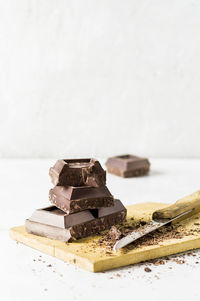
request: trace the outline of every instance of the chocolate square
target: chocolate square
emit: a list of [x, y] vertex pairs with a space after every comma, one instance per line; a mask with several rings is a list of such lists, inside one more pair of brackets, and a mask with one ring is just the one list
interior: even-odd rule
[[76, 186], [74, 187], [83, 186], [87, 186], [98, 187], [106, 185], [106, 173], [97, 160], [88, 158], [86, 159], [62, 159], [57, 161], [54, 166], [50, 168], [49, 173], [51, 180], [54, 185], [63, 186]]
[[106, 186], [98, 187], [86, 187], [88, 186], [77, 187], [67, 186], [69, 187], [60, 186], [56, 186], [49, 191], [49, 198], [50, 202], [68, 214], [77, 212], [88, 209], [93, 209], [112, 206], [114, 205], [114, 199], [110, 192]]

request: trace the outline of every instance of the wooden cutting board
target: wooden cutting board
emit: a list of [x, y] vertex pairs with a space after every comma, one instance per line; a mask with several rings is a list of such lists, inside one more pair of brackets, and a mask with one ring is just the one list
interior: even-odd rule
[[[101, 235], [93, 236], [70, 243], [66, 243], [30, 234], [27, 233], [24, 226], [15, 227], [10, 229], [10, 237], [19, 242], [62, 260], [68, 262], [75, 264], [80, 267], [93, 272], [97, 272], [112, 269], [161, 257], [193, 249], [200, 248], [200, 213], [183, 222], [182, 221], [183, 232], [191, 229], [198, 230], [191, 233], [193, 234], [188, 236], [188, 235], [178, 239], [167, 239], [156, 245], [144, 246], [138, 247], [129, 251], [124, 249], [119, 250], [117, 253], [113, 252], [109, 254], [106, 253], [106, 248], [102, 246], [94, 246], [94, 241], [98, 241]], [[129, 222], [132, 217], [136, 222], [140, 220], [150, 221], [153, 211], [169, 206], [168, 204], [150, 203], [144, 203], [133, 205], [127, 207], [127, 221]]]

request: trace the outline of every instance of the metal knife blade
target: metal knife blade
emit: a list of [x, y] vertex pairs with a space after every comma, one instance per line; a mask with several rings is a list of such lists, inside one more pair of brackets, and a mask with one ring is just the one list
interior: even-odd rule
[[162, 222], [163, 221], [157, 221], [153, 220], [148, 224], [143, 227], [141, 227], [137, 230], [132, 232], [126, 236], [116, 242], [113, 248], [114, 251], [116, 251], [127, 245], [144, 236], [151, 232], [156, 230], [161, 227], [167, 224], [168, 224], [174, 220], [175, 220], [191, 212], [193, 210], [189, 210], [185, 212], [181, 214], [180, 214], [174, 218], [170, 219], [166, 221], [166, 220]]

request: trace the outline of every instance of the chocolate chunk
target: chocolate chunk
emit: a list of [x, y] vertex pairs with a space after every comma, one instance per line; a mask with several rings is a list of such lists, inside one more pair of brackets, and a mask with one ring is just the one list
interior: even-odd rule
[[122, 177], [129, 177], [140, 176], [148, 173], [150, 168], [150, 163], [148, 159], [135, 156], [131, 155], [121, 155], [123, 156], [118, 156], [109, 158], [106, 163], [107, 169], [108, 172]]
[[104, 169], [103, 169], [98, 161], [94, 159], [62, 159], [58, 160], [54, 166], [50, 168], [49, 173], [51, 180], [54, 185], [63, 186], [76, 186], [74, 187], [83, 186], [87, 186], [98, 187], [106, 185], [106, 173]]
[[151, 272], [152, 271], [149, 267], [145, 267], [144, 270], [146, 272]]
[[86, 187], [88, 186], [76, 187], [69, 186], [67, 187], [60, 186], [56, 186], [50, 190], [49, 195], [49, 200], [57, 207], [69, 214], [81, 211], [87, 209], [94, 209], [102, 207], [108, 207], [114, 205], [114, 199], [106, 186], [98, 187]]
[[[36, 210], [30, 218], [26, 220], [25, 224], [27, 232], [38, 235], [62, 241], [67, 241], [72, 238], [77, 239], [85, 237], [91, 235], [96, 234], [101, 231], [108, 229], [112, 226], [120, 223], [125, 220], [126, 216], [126, 209], [123, 205], [119, 200], [114, 200], [114, 206], [105, 208], [104, 213], [98, 212], [96, 218], [96, 211], [94, 215], [92, 210], [87, 210], [69, 215], [58, 209], [54, 206]], [[101, 211], [102, 207], [101, 209], [97, 209], [97, 211]]]

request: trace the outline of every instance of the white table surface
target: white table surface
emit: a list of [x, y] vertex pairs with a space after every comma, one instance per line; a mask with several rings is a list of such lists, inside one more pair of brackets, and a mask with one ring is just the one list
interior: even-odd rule
[[[185, 256], [185, 264], [178, 264], [171, 259], [164, 265], [155, 266], [145, 263], [118, 269], [102, 273], [91, 273], [72, 265], [43, 254], [26, 246], [17, 243], [9, 238], [8, 231], [10, 227], [23, 224], [25, 219], [30, 216], [34, 209], [48, 205], [48, 191], [51, 185], [48, 174], [48, 170], [55, 160], [0, 160], [1, 201], [0, 220], [0, 235], [1, 239], [0, 258], [1, 262], [0, 269], [0, 300], [55, 300], [88, 300], [122, 300], [126, 297], [132, 300], [144, 300], [148, 298], [156, 300], [200, 300], [199, 284], [200, 272], [200, 253], [197, 249], [195, 256]], [[114, 196], [121, 199], [125, 205], [150, 201], [171, 203], [184, 196], [191, 193], [200, 188], [200, 160], [152, 159], [151, 173], [147, 177], [125, 179], [107, 174], [107, 185]], [[153, 272], [148, 273], [143, 270], [148, 265]], [[105, 159], [100, 161], [104, 163]]]

